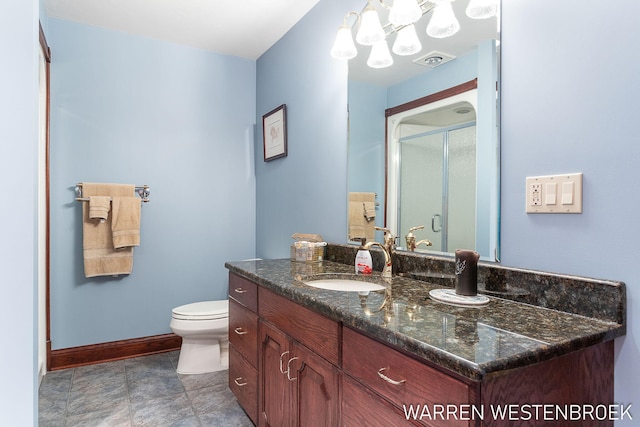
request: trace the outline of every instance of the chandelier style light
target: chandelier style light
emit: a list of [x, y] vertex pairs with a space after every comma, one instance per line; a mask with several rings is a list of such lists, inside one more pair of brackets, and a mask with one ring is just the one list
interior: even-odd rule
[[[459, 31], [460, 25], [454, 13], [451, 3], [457, 0], [394, 0], [391, 6], [386, 5], [383, 0], [378, 0], [383, 7], [389, 10], [388, 22], [383, 26], [372, 0], [367, 0], [367, 5], [361, 13], [351, 11], [345, 15], [343, 23], [339, 28], [331, 52], [332, 58], [349, 60], [357, 56], [357, 48], [353, 40], [352, 27], [359, 24], [356, 34], [356, 42], [363, 46], [372, 46], [367, 63], [371, 68], [384, 68], [393, 64], [393, 58], [390, 53], [387, 41], [387, 36], [395, 32], [396, 37], [392, 47], [393, 53], [403, 56], [417, 54], [422, 48], [414, 24], [431, 11], [430, 19], [426, 31], [427, 35], [434, 38], [443, 38], [452, 36]], [[465, 13], [470, 19], [486, 19], [497, 15], [500, 0], [469, 0]], [[352, 26], [347, 25], [348, 20], [354, 14], [356, 18]]]

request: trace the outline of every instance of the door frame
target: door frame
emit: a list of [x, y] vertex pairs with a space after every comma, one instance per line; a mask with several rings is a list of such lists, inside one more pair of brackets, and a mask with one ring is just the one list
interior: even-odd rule
[[[45, 92], [45, 110], [44, 117], [39, 117], [39, 132], [44, 132], [44, 138], [38, 138], [38, 156], [44, 155], [44, 169], [38, 167], [38, 182], [40, 183], [44, 173], [44, 188], [38, 187], [38, 209], [43, 211], [43, 218], [38, 218], [38, 236], [44, 235], [44, 239], [38, 238], [38, 326], [38, 357], [39, 381], [44, 376], [50, 365], [51, 346], [50, 331], [50, 76], [51, 50], [47, 42], [43, 28], [39, 22], [39, 45], [45, 61], [44, 66], [45, 76], [44, 81], [46, 85]], [[43, 345], [44, 347], [44, 360], [40, 360]], [[44, 118], [44, 123], [41, 122], [40, 118]], [[44, 331], [40, 329], [44, 324]], [[43, 227], [45, 232], [40, 233]], [[40, 258], [44, 255], [44, 260]]]

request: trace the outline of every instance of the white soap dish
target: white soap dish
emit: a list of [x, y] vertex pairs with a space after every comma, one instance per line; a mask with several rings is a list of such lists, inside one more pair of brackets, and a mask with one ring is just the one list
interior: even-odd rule
[[490, 300], [487, 296], [483, 295], [469, 296], [460, 295], [456, 294], [454, 289], [434, 289], [429, 292], [430, 297], [434, 300], [459, 306], [470, 307], [480, 307], [488, 304]]

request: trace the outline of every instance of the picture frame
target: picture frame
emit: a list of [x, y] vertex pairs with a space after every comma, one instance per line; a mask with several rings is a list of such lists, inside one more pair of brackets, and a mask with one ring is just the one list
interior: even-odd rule
[[271, 111], [263, 115], [263, 139], [264, 161], [270, 161], [287, 156], [287, 137], [286, 114], [286, 104], [282, 104]]

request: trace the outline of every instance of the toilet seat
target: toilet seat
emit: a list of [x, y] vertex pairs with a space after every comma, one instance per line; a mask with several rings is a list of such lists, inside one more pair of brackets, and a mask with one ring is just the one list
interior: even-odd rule
[[229, 315], [228, 300], [220, 300], [216, 301], [205, 301], [188, 304], [177, 307], [172, 310], [172, 316], [174, 319], [185, 320], [211, 320], [228, 318]]

